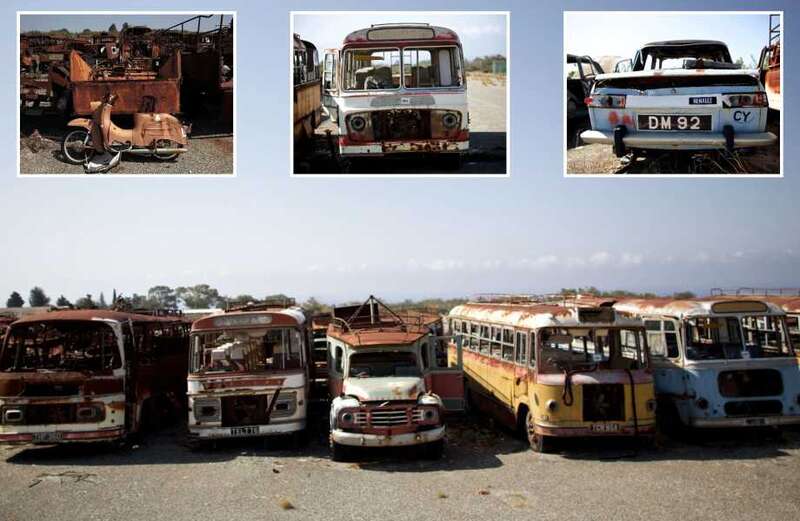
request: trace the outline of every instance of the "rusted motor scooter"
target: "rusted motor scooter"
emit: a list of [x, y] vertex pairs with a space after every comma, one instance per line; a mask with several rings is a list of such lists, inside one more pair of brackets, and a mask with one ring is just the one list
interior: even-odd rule
[[188, 129], [175, 117], [166, 113], [133, 113], [133, 129], [124, 129], [117, 126], [111, 121], [111, 115], [117, 94], [108, 93], [103, 101], [90, 103], [93, 110], [92, 118], [77, 118], [70, 121], [67, 127], [77, 127], [65, 136], [62, 142], [62, 152], [68, 163], [85, 165], [88, 171], [100, 172], [107, 171], [118, 163], [120, 154], [124, 153], [155, 158], [164, 161], [172, 160], [187, 151], [188, 137]]

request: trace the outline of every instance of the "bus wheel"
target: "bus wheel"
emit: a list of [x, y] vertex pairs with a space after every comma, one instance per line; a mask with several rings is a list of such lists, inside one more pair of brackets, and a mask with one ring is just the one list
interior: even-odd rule
[[342, 445], [335, 442], [331, 442], [331, 456], [333, 461], [342, 462], [348, 461], [350, 456], [350, 451], [348, 446]]
[[442, 457], [444, 449], [444, 440], [440, 439], [433, 442], [427, 443], [423, 448], [423, 455], [425, 459], [432, 460], [438, 460]]
[[552, 449], [552, 440], [548, 437], [535, 432], [533, 416], [532, 412], [530, 410], [527, 415], [526, 424], [529, 444], [535, 452], [544, 453], [550, 452]]

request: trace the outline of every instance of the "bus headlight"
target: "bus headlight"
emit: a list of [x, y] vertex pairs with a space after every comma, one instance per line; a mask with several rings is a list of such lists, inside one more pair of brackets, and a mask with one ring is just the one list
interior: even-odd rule
[[431, 110], [431, 137], [434, 139], [451, 139], [457, 137], [460, 130], [462, 117], [460, 113], [456, 111], [436, 110]]
[[704, 410], [708, 409], [709, 404], [708, 400], [702, 397], [701, 397], [696, 400], [695, 404], [699, 409]]
[[357, 422], [356, 414], [358, 409], [349, 408], [340, 410], [337, 417], [337, 427], [345, 429], [355, 427]]
[[194, 400], [193, 405], [192, 405], [195, 418], [198, 422], [211, 422], [220, 421], [221, 417], [221, 406], [219, 398], [199, 398]]
[[21, 423], [24, 418], [24, 410], [20, 407], [4, 407], [2, 413], [2, 419], [3, 423], [12, 424], [17, 423]]
[[435, 425], [439, 423], [439, 410], [437, 406], [419, 406], [413, 412], [413, 418], [416, 423], [423, 425]]
[[78, 421], [93, 422], [101, 421], [105, 417], [105, 407], [101, 404], [79, 404], [76, 409], [76, 417]]
[[366, 120], [363, 116], [355, 115], [350, 118], [350, 129], [356, 132], [362, 132], [366, 127]]
[[646, 407], [649, 412], [653, 412], [657, 409], [657, 404], [656, 400], [652, 399], [651, 399], [646, 402]]
[[445, 128], [450, 129], [454, 128], [458, 125], [459, 121], [459, 117], [455, 113], [451, 112], [446, 112], [442, 117], [442, 124]]
[[551, 399], [546, 402], [546, 408], [551, 412], [555, 412], [558, 406], [556, 400]]

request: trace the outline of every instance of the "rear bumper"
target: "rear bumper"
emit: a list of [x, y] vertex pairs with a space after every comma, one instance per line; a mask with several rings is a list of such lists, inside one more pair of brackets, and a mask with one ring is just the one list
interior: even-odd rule
[[272, 423], [264, 425], [246, 426], [255, 428], [255, 432], [242, 432], [236, 433], [237, 427], [219, 427], [189, 426], [188, 437], [202, 440], [211, 439], [256, 437], [288, 434], [306, 429], [306, 419], [301, 420], [289, 421], [281, 423]]
[[372, 156], [382, 156], [388, 154], [417, 153], [466, 153], [469, 149], [469, 140], [457, 141], [430, 139], [431, 140], [407, 141], [388, 141], [355, 145], [340, 145], [340, 155], [347, 157]]
[[338, 444], [350, 446], [377, 447], [386, 447], [418, 445], [433, 442], [442, 439], [445, 433], [445, 425], [434, 429], [424, 431], [409, 433], [389, 435], [358, 433], [353, 433], [336, 430], [331, 430], [331, 440]]
[[[723, 133], [660, 132], [650, 131], [644, 132], [630, 131], [622, 138], [626, 147], [633, 148], [674, 150], [695, 150], [722, 149], [726, 148], [726, 139]], [[759, 133], [740, 133], [734, 135], [734, 148], [750, 148], [768, 146], [774, 144], [777, 140], [777, 136], [769, 131]], [[614, 131], [587, 130], [581, 133], [581, 139], [585, 142], [591, 144], [614, 144]]]
[[800, 424], [800, 415], [792, 416], [766, 416], [760, 417], [724, 418], [690, 418], [690, 426], [700, 428], [726, 428], [749, 427], [781, 426], [786, 425], [796, 425]]
[[52, 444], [74, 442], [106, 441], [123, 438], [124, 430], [121, 426], [116, 428], [80, 431], [75, 430], [67, 431], [40, 431], [43, 432], [56, 432], [59, 439], [52, 439], [47, 441], [37, 442], [33, 442], [34, 432], [12, 433], [4, 433], [0, 434], [0, 443], [7, 444]]

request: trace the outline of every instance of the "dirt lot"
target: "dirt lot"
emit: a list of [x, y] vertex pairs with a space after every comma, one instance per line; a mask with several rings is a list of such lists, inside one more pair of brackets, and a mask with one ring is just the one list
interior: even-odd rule
[[[732, 155], [721, 152], [698, 154], [653, 151], [649, 155], [630, 162], [626, 158], [622, 161], [614, 155], [611, 145], [580, 145], [580, 141], [577, 137], [582, 130], [590, 127], [588, 118], [584, 121], [574, 121], [567, 125], [567, 174], [683, 174], [692, 173], [715, 174], [775, 174], [780, 172], [780, 140], [773, 146], [756, 149], [738, 151]], [[771, 114], [766, 130], [780, 136], [779, 114]]]
[[[173, 161], [164, 162], [154, 159], [123, 154], [120, 165], [107, 174], [92, 174], [97, 175], [139, 174], [233, 174], [233, 136], [229, 129], [213, 121], [194, 121], [187, 152]], [[56, 116], [23, 116], [21, 120], [20, 153], [20, 174], [84, 174], [83, 166], [70, 164], [63, 160], [60, 148], [62, 138], [68, 131], [65, 118]]]
[[326, 130], [336, 131], [335, 126], [332, 122], [326, 121], [318, 128], [312, 154], [297, 150], [296, 166], [295, 173], [304, 173], [447, 173], [504, 174], [506, 170], [506, 85], [504, 76], [470, 73], [468, 77], [468, 100], [470, 116], [470, 149], [458, 169], [436, 157], [412, 156], [360, 159], [349, 161], [337, 166], [331, 159], [325, 134]]
[[0, 518], [11, 520], [57, 520], [68, 519], [193, 521], [211, 519], [324, 519], [332, 521], [351, 519], [599, 519], [797, 519], [800, 513], [800, 432], [786, 432], [781, 439], [766, 439], [763, 432], [695, 436], [691, 442], [662, 441], [656, 448], [634, 452], [624, 444], [573, 441], [560, 447], [560, 453], [540, 455], [481, 417], [450, 422], [448, 448], [442, 461], [420, 461], [411, 451], [366, 453], [361, 461], [339, 463], [329, 460], [324, 429], [317, 427], [308, 446], [294, 450], [287, 441], [272, 441], [267, 447], [256, 441], [229, 442], [209, 451], [192, 452], [180, 444], [180, 429], [162, 430], [129, 449], [118, 452], [101, 446], [0, 448], [0, 470], [3, 492], [0, 496]]

